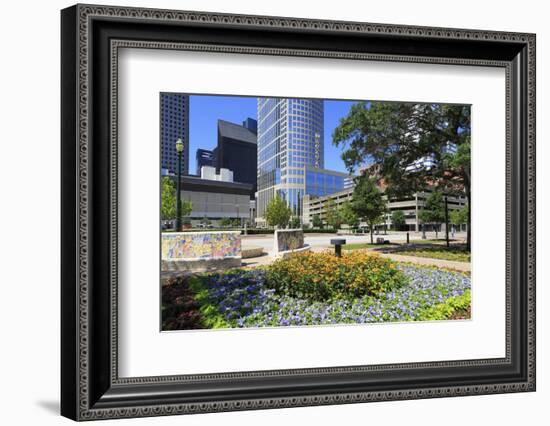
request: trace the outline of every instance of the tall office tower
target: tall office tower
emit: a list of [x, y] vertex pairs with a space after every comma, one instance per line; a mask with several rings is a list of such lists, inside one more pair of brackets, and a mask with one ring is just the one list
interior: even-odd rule
[[203, 166], [215, 166], [215, 160], [213, 151], [204, 149], [197, 149], [196, 154], [196, 175], [201, 176], [201, 170]]
[[223, 168], [233, 171], [235, 182], [253, 184], [253, 191], [256, 191], [257, 143], [256, 120], [249, 118], [241, 125], [223, 120], [218, 120], [218, 137], [217, 146], [213, 151], [216, 168], [219, 170]]
[[160, 98], [160, 117], [161, 161], [161, 168], [166, 169], [172, 173], [177, 174], [177, 162], [178, 156], [176, 150], [176, 142], [179, 137], [183, 140], [184, 148], [182, 155], [182, 174], [187, 175], [189, 167], [189, 96], [175, 93], [161, 93]]
[[324, 105], [322, 100], [302, 99], [258, 98], [258, 126], [257, 215], [258, 219], [264, 217], [267, 206], [276, 194], [286, 200], [294, 215], [302, 217], [302, 200], [306, 193], [306, 169], [310, 169], [316, 176], [321, 175], [324, 180]]

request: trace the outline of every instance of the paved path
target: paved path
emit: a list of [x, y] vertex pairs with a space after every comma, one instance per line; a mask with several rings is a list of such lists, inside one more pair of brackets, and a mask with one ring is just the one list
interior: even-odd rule
[[[273, 235], [267, 235], [250, 235], [242, 236], [241, 240], [243, 248], [254, 246], [262, 247], [267, 252], [273, 251]], [[310, 245], [313, 249], [320, 248], [331, 248], [330, 239], [338, 236], [335, 234], [325, 234], [305, 233], [304, 238], [304, 243]], [[389, 232], [386, 234], [374, 235], [374, 238], [381, 237], [391, 242], [402, 243], [406, 241], [406, 232]], [[337, 237], [346, 239], [348, 244], [357, 243], [370, 243], [370, 235], [342, 235]], [[410, 232], [410, 241], [421, 240], [421, 233], [416, 233]], [[457, 239], [465, 238], [465, 233], [458, 233], [454, 236]], [[427, 233], [427, 238], [434, 238], [436, 233]], [[439, 233], [440, 238], [443, 234]]]
[[242, 267], [245, 268], [255, 268], [260, 266], [264, 266], [270, 264], [274, 261], [273, 257], [267, 254], [264, 255], [259, 257], [243, 259], [242, 262]]
[[[412, 263], [420, 265], [435, 266], [441, 268], [451, 269], [462, 272], [471, 272], [471, 262], [461, 262], [437, 259], [413, 256], [408, 256], [391, 253], [383, 253], [370, 249], [365, 249], [369, 251], [375, 252], [382, 257], [391, 259], [396, 261]], [[245, 259], [243, 259], [243, 267], [247, 267], [252, 268], [267, 265], [273, 262], [273, 258], [269, 255], [265, 255], [260, 257]], [[321, 252], [327, 250], [327, 248], [319, 247], [312, 247], [312, 252]]]
[[471, 272], [471, 266], [470, 262], [461, 262], [430, 258], [411, 256], [400, 255], [393, 253], [379, 253], [381, 257], [389, 258], [396, 261], [402, 262], [406, 262], [423, 265], [435, 266], [441, 268], [451, 269], [456, 270], [462, 272]]

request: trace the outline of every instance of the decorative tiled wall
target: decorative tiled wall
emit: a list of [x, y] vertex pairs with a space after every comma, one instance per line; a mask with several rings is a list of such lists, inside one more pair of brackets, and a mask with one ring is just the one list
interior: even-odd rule
[[162, 261], [200, 260], [233, 258], [241, 258], [241, 240], [239, 232], [182, 232], [178, 233], [162, 233]]
[[300, 229], [296, 230], [288, 230], [277, 230], [275, 233], [275, 252], [283, 252], [300, 249], [300, 248], [304, 247], [304, 239], [303, 230]]

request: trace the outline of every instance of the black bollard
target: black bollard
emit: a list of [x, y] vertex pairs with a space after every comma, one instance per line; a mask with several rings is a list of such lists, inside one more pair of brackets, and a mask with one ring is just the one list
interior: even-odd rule
[[346, 240], [344, 239], [331, 239], [330, 241], [331, 245], [334, 245], [335, 247], [335, 254], [337, 257], [341, 257], [341, 255], [342, 245], [346, 244]]

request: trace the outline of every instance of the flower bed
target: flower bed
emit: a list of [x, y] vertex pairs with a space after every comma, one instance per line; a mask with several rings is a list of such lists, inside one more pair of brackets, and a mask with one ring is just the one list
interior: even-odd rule
[[396, 268], [406, 279], [407, 283], [376, 295], [367, 294], [354, 298], [333, 298], [322, 301], [295, 297], [282, 293], [269, 285], [266, 276], [270, 273], [262, 270], [243, 271], [237, 270], [222, 274], [206, 274], [187, 279], [187, 284], [195, 294], [201, 312], [200, 328], [217, 328], [321, 325], [330, 324], [392, 322], [434, 320], [442, 320], [454, 318], [468, 318], [462, 314], [469, 311], [471, 300], [469, 275], [454, 272], [405, 264], [400, 264]]
[[275, 262], [266, 269], [266, 285], [280, 294], [302, 299], [303, 298], [315, 301], [325, 301], [344, 298], [353, 299], [367, 295], [376, 296], [404, 285], [407, 281], [405, 275], [397, 269], [395, 262], [364, 251], [346, 253], [341, 257], [336, 257], [331, 252], [316, 253], [308, 252]]

